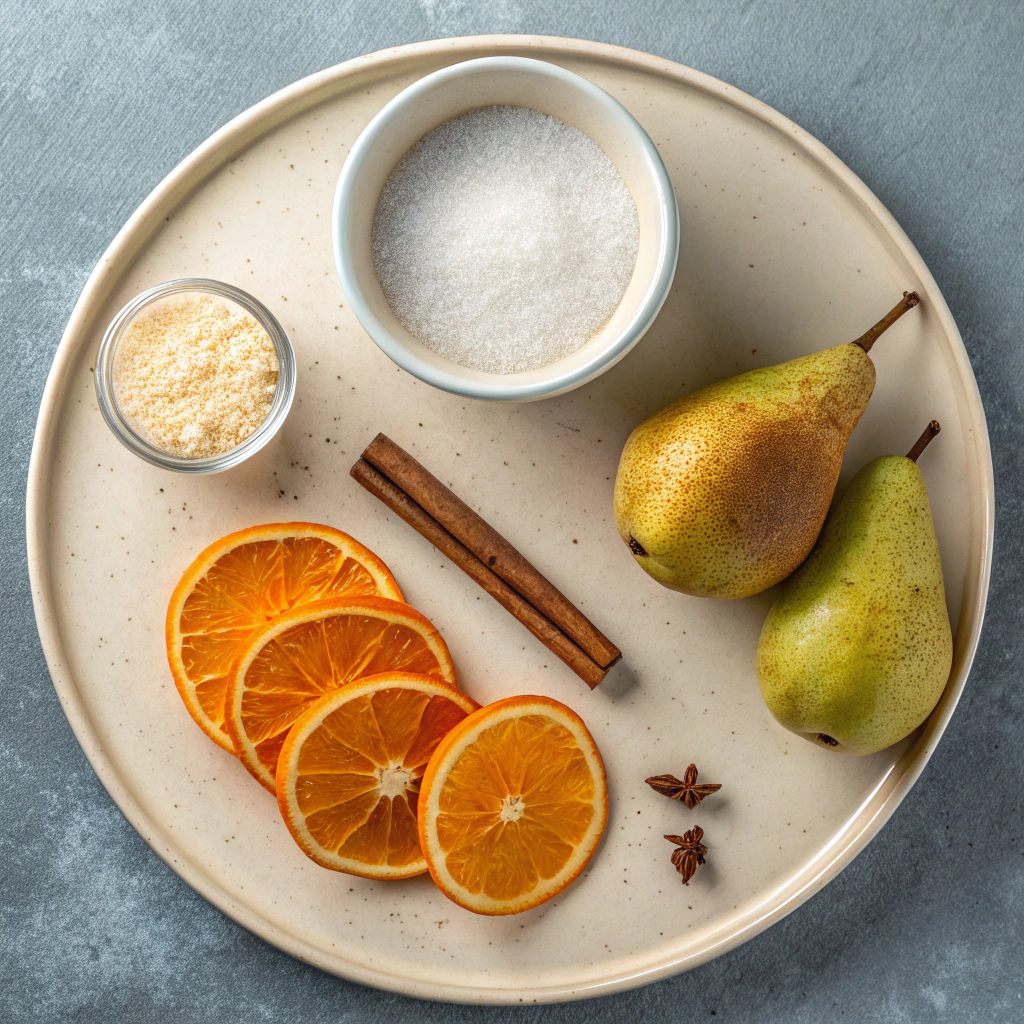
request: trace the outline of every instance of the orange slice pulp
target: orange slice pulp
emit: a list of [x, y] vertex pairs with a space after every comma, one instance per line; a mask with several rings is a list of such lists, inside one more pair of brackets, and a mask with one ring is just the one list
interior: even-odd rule
[[227, 684], [239, 656], [248, 648], [255, 634], [284, 612], [326, 598], [376, 596], [402, 601], [402, 595], [389, 569], [376, 555], [343, 532], [321, 525], [295, 522], [256, 526], [225, 536], [199, 554], [181, 578], [172, 595], [166, 617], [166, 650], [175, 684], [191, 716], [212, 740], [228, 751], [236, 751], [224, 725]]
[[304, 606], [278, 616], [254, 637], [237, 664], [229, 684], [226, 705], [226, 726], [243, 763], [258, 781], [273, 793], [279, 754], [289, 729], [310, 706], [326, 694], [363, 677], [389, 671], [414, 672], [455, 685], [455, 675], [451, 657], [441, 635], [424, 616], [409, 606], [393, 600], [372, 597], [330, 600]]
[[421, 783], [418, 816], [419, 841], [435, 884], [453, 901], [474, 912], [489, 915], [513, 914], [535, 907], [558, 894], [582, 872], [598, 846], [607, 821], [608, 807], [606, 778], [602, 759], [583, 721], [572, 710], [549, 698], [519, 695], [493, 703], [468, 716], [441, 741], [430, 760]]
[[323, 696], [304, 711], [289, 731], [278, 761], [276, 780], [279, 807], [290, 833], [305, 853], [318, 864], [331, 869], [377, 879], [405, 878], [427, 871], [417, 835], [416, 814], [419, 785], [429, 757], [445, 734], [479, 706], [452, 684], [427, 676], [404, 671], [372, 675]]

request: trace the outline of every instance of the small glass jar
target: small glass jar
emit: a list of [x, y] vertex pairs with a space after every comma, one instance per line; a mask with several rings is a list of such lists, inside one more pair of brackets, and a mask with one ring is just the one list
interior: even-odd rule
[[[296, 381], [296, 361], [291, 343], [276, 317], [253, 296], [229, 284], [209, 279], [186, 278], [166, 282], [142, 292], [124, 306], [109, 325], [100, 346], [95, 372], [96, 393], [101, 414], [118, 440], [137, 455], [152, 464], [172, 471], [194, 474], [216, 473], [237, 465], [266, 445], [284, 422], [292, 404]], [[134, 428], [119, 406], [114, 378], [118, 348], [133, 322], [157, 302], [180, 293], [214, 296], [250, 314], [265, 330], [272, 341], [278, 362], [278, 379], [273, 401], [263, 422], [238, 445], [222, 453], [200, 458], [189, 458], [173, 454], [156, 447]]]

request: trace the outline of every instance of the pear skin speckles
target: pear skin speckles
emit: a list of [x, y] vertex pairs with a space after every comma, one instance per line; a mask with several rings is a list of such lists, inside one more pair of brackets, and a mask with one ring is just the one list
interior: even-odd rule
[[822, 526], [835, 487], [847, 440], [868, 402], [875, 382], [874, 366], [861, 347], [848, 344], [715, 383], [674, 402], [634, 429], [624, 448], [615, 482], [614, 513], [619, 532], [644, 570], [666, 587], [698, 596], [736, 598], [759, 593], [789, 575], [806, 558]]
[[915, 463], [901, 456], [886, 456], [870, 462], [855, 477], [831, 515], [812, 554], [784, 586], [762, 629], [757, 656], [758, 679], [767, 707], [781, 724], [815, 742], [822, 735], [835, 739], [840, 752], [871, 754], [901, 740], [921, 724], [935, 706], [947, 682], [952, 662], [952, 636], [946, 605], [941, 563], [924, 479]]

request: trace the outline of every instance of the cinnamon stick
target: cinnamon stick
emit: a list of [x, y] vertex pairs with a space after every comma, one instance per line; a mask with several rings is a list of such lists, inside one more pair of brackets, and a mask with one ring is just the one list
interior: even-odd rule
[[505, 608], [551, 651], [563, 661], [592, 688], [597, 687], [609, 669], [601, 666], [483, 563], [480, 559], [431, 516], [404, 491], [361, 457], [350, 470], [352, 477], [428, 540]]
[[480, 516], [409, 454], [383, 434], [378, 434], [363, 453], [363, 458], [400, 487], [429, 515], [446, 529], [482, 562], [584, 651], [600, 667], [609, 668], [621, 659], [621, 652], [519, 552]]

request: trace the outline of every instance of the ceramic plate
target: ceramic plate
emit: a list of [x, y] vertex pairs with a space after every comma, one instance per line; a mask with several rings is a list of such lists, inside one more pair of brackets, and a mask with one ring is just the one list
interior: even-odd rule
[[[352, 980], [408, 994], [452, 1001], [509, 1003], [562, 1000], [616, 991], [670, 975], [732, 948], [788, 913], [846, 866], [891, 815], [924, 767], [962, 692], [982, 624], [992, 535], [992, 470], [982, 406], [964, 347], [934, 280], [905, 234], [873, 195], [836, 157], [784, 116], [719, 81], [659, 58], [602, 44], [545, 38], [491, 36], [416, 44], [353, 60], [288, 87], [235, 119], [174, 170], [124, 226], [89, 279], [58, 350], [42, 401], [28, 487], [28, 552], [38, 626], [55, 686], [78, 739], [114, 801], [161, 858], [223, 912], [287, 952]], [[351, 532], [388, 561], [407, 596], [445, 634], [465, 689], [481, 703], [514, 693], [542, 693], [567, 702], [586, 720], [607, 761], [612, 810], [604, 843], [585, 875], [555, 901], [519, 917], [489, 920], [461, 910], [423, 878], [388, 885], [332, 873], [306, 859], [284, 829], [274, 800], [191, 722], [177, 695], [164, 658], [163, 617], [172, 586], [196, 553], [215, 538], [249, 524], [292, 519], [322, 521]], [[359, 328], [334, 273], [330, 233], [331, 198], [345, 154], [361, 130], [386, 101], [419, 76], [454, 62], [505, 52], [555, 61], [603, 86], [629, 108], [659, 146], [678, 192], [682, 246], [673, 292], [653, 328], [630, 356], [599, 379], [558, 399], [519, 405], [477, 403], [434, 390], [397, 369]], [[722, 377], [855, 338], [906, 290], [917, 289], [924, 300], [874, 347], [878, 388], [848, 448], [843, 479], [877, 454], [905, 451], [933, 416], [944, 430], [920, 462], [932, 496], [955, 637], [954, 666], [944, 697], [922, 730], [897, 747], [861, 760], [834, 756], [776, 726], [759, 697], [754, 668], [756, 640], [772, 594], [738, 602], [703, 601], [665, 591], [639, 570], [613, 528], [610, 494], [620, 447], [635, 424], [680, 394]], [[92, 370], [103, 328], [127, 298], [158, 282], [193, 274], [241, 286], [268, 304], [290, 334], [298, 356], [298, 388], [291, 416], [274, 442], [245, 465], [219, 476], [186, 478], [145, 465], [114, 440], [96, 409]], [[624, 650], [624, 660], [594, 693], [425, 542], [348, 478], [352, 461], [379, 429], [410, 450], [520, 548]], [[695, 812], [655, 794], [642, 781], [651, 774], [682, 771], [691, 760], [723, 791]], [[684, 889], [663, 835], [696, 825], [704, 827], [709, 862]]]

